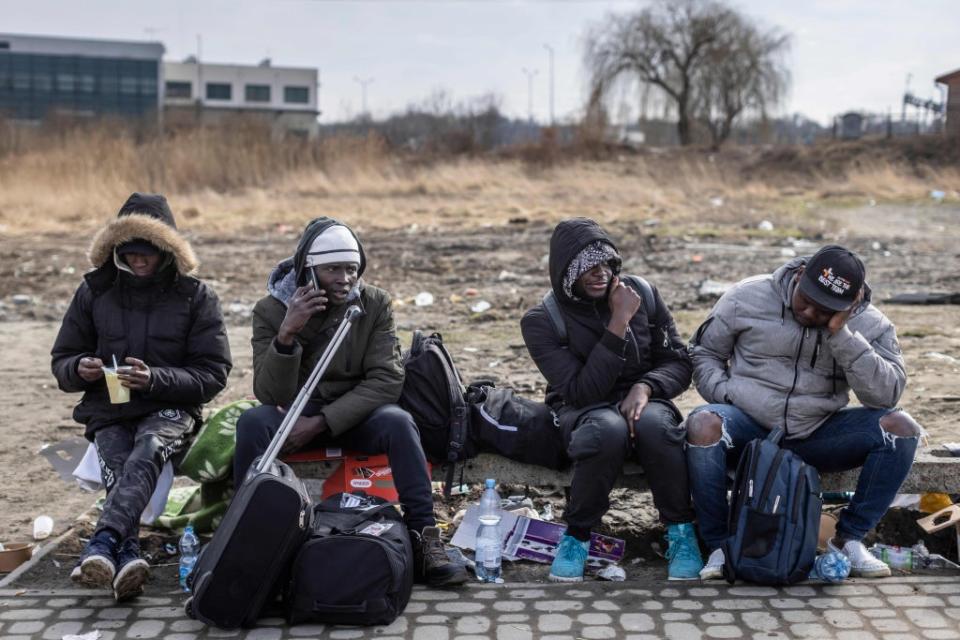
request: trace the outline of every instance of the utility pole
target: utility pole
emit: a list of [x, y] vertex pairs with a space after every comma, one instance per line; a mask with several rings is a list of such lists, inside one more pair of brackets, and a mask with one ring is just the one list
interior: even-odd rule
[[531, 70], [524, 67], [521, 71], [526, 75], [528, 83], [528, 120], [531, 125], [534, 121], [533, 112], [533, 103], [532, 99], [533, 91], [533, 78], [538, 74], [538, 70], [536, 69]]
[[547, 51], [549, 55], [549, 96], [550, 118], [550, 123], [551, 127], [556, 126], [554, 106], [554, 48], [549, 44], [544, 43], [544, 47]]
[[367, 109], [367, 89], [368, 85], [374, 82], [374, 77], [362, 78], [354, 76], [353, 80], [361, 86], [361, 98], [362, 110], [361, 115], [364, 116], [369, 117]]

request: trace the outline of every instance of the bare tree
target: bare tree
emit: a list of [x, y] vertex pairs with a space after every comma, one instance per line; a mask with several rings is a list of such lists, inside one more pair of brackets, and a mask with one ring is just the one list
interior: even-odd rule
[[[676, 111], [678, 137], [683, 146], [693, 142], [693, 124], [697, 119], [716, 129], [715, 141], [725, 139], [735, 118], [747, 108], [762, 110], [782, 95], [787, 82], [778, 59], [771, 63], [769, 58], [778, 56], [787, 44], [786, 38], [773, 34], [765, 34], [734, 10], [715, 0], [659, 0], [653, 5], [631, 14], [611, 14], [588, 33], [585, 60], [591, 79], [590, 102], [602, 100], [616, 83], [634, 81], [656, 88]], [[749, 64], [737, 63], [747, 52], [755, 61]], [[730, 123], [723, 125], [731, 112]]]
[[710, 133], [713, 148], [717, 149], [729, 138], [735, 121], [743, 114], [752, 113], [765, 119], [769, 108], [779, 103], [788, 88], [790, 75], [784, 60], [789, 44], [789, 37], [776, 30], [763, 31], [738, 15], [733, 23], [709, 47], [694, 81], [693, 111], [697, 120], [703, 124]]

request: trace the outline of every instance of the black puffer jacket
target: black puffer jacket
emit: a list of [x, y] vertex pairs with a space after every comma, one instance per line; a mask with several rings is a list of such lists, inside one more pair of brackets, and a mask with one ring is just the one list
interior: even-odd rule
[[568, 265], [584, 247], [599, 240], [616, 247], [604, 230], [593, 221], [585, 218], [575, 218], [559, 223], [551, 237], [549, 264], [552, 289], [565, 316], [569, 345], [562, 344], [542, 303], [526, 312], [521, 322], [522, 335], [528, 351], [547, 382], [546, 402], [556, 408], [578, 409], [602, 403], [617, 403], [628, 394], [632, 385], [641, 382], [650, 384], [654, 398], [668, 400], [682, 393], [691, 384], [692, 364], [668, 308], [655, 288], [654, 332], [651, 336], [649, 310], [642, 306], [632, 319], [625, 340], [605, 330], [611, 315], [606, 299], [596, 302], [573, 300], [564, 293], [562, 283]]
[[[115, 421], [141, 417], [160, 409], [173, 408], [187, 411], [199, 421], [201, 405], [213, 399], [224, 388], [231, 366], [230, 351], [217, 295], [201, 281], [188, 275], [198, 265], [189, 243], [177, 233], [172, 213], [162, 196], [132, 195], [116, 218], [95, 236], [89, 253], [94, 270], [86, 274], [66, 313], [51, 354], [53, 373], [63, 391], [85, 393], [74, 411], [74, 420], [86, 425], [85, 436], [92, 440], [96, 430]], [[114, 355], [121, 364], [128, 355], [143, 360], [151, 369], [151, 386], [147, 392], [132, 391], [130, 403], [111, 404], [104, 379], [86, 383], [76, 371], [81, 357], [97, 357], [108, 365]], [[118, 266], [114, 248], [134, 238], [147, 240], [164, 251], [160, 271], [152, 278], [139, 278]]]

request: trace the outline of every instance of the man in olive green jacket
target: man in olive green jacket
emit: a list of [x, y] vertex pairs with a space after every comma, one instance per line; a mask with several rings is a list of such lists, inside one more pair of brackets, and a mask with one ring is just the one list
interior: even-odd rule
[[403, 371], [389, 293], [361, 281], [366, 264], [362, 245], [349, 227], [323, 216], [308, 223], [294, 256], [279, 263], [268, 280], [268, 295], [258, 302], [253, 310], [254, 394], [263, 404], [244, 413], [238, 422], [234, 474], [235, 482], [241, 482], [254, 459], [265, 451], [282, 422], [283, 416], [316, 365], [342, 319], [352, 289], [359, 289], [357, 300], [365, 312], [354, 323], [285, 443], [283, 452], [292, 452], [310, 446], [334, 446], [362, 453], [388, 455], [406, 521], [413, 538], [418, 578], [433, 586], [460, 584], [468, 578], [463, 567], [448, 561], [434, 517], [430, 479], [416, 424], [408, 413], [396, 405], [403, 385]]

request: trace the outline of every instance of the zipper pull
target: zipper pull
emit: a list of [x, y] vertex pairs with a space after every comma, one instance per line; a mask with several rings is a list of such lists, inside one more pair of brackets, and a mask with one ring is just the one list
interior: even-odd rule
[[665, 329], [661, 328], [661, 330], [663, 334], [663, 348], [669, 348], [669, 338], [668, 331]]
[[299, 518], [299, 527], [301, 530], [305, 528], [306, 510], [302, 510], [300, 513]]
[[748, 482], [748, 497], [752, 498], [753, 497], [754, 485], [754, 481], [751, 477]]
[[780, 495], [776, 495], [774, 503], [772, 509], [771, 514], [775, 514], [777, 511], [781, 497]]

